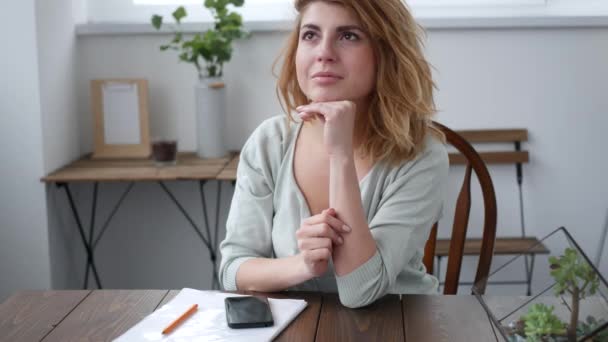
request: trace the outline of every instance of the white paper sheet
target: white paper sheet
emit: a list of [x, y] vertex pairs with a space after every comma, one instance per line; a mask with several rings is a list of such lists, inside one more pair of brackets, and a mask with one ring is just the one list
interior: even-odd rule
[[104, 130], [105, 144], [141, 144], [138, 96], [138, 89], [136, 84], [116, 82], [111, 82], [102, 85], [102, 103], [104, 115]]
[[[227, 326], [225, 313], [224, 298], [239, 295], [210, 291], [201, 291], [185, 288], [179, 294], [166, 304], [148, 316], [114, 341], [116, 342], [161, 341], [183, 342], [190, 341], [241, 341], [245, 342], [270, 341], [277, 336], [296, 317], [303, 311], [307, 304], [305, 300], [283, 299], [269, 299], [274, 322], [272, 327], [244, 329], [232, 329]], [[162, 335], [162, 330], [194, 304], [198, 304], [198, 309], [196, 313], [185, 321], [171, 333], [167, 335]]]

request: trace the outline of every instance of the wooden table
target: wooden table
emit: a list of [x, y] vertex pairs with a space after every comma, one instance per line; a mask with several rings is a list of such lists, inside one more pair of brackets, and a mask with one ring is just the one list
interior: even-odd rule
[[[279, 341], [412, 341], [420, 342], [435, 341], [497, 341], [487, 314], [474, 296], [440, 296], [406, 295], [401, 299], [395, 295], [386, 296], [371, 306], [359, 309], [349, 309], [342, 306], [335, 294], [299, 293], [281, 293], [268, 295], [274, 298], [291, 298], [306, 299], [309, 305], [278, 337]], [[0, 305], [0, 341], [109, 341], [121, 335], [142, 319], [175, 296], [179, 290], [77, 290], [73, 291], [32, 291], [16, 293]]]
[[[157, 182], [177, 208], [185, 217], [208, 251], [213, 265], [213, 277], [212, 288], [220, 288], [215, 265], [217, 261], [218, 229], [219, 205], [216, 205], [216, 223], [209, 223], [204, 193], [204, 186], [208, 180], [216, 180], [218, 175], [229, 163], [232, 157], [213, 159], [202, 159], [193, 153], [180, 153], [177, 157], [176, 165], [157, 167], [152, 159], [92, 159], [86, 156], [42, 178], [43, 182], [56, 185], [64, 189], [87, 256], [83, 289], [88, 288], [89, 270], [91, 270], [98, 289], [102, 287], [101, 278], [97, 271], [94, 255], [95, 247], [107, 229], [112, 219], [135, 184], [139, 182]], [[200, 195], [202, 202], [203, 224], [196, 224], [192, 217], [165, 183], [167, 181], [195, 181], [199, 183]], [[108, 182], [123, 182], [127, 183], [123, 192], [102, 225], [96, 225], [96, 213], [99, 184]], [[80, 214], [70, 189], [70, 184], [88, 182], [93, 182], [91, 217], [86, 219]], [[84, 226], [85, 222], [90, 224], [87, 231]], [[218, 204], [220, 199], [219, 195], [220, 187], [217, 198]]]
[[42, 178], [43, 182], [51, 183], [96, 182], [162, 181], [187, 180], [213, 180], [220, 173], [232, 158], [202, 159], [197, 157], [195, 153], [178, 153], [176, 165], [157, 167], [152, 159], [92, 159], [87, 155]]

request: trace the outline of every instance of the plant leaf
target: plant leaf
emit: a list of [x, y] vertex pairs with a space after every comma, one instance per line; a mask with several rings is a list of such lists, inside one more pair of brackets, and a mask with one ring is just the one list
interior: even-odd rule
[[174, 39], [172, 41], [172, 43], [178, 44], [177, 43], [181, 42], [183, 35], [181, 32], [176, 32], [175, 35]]
[[172, 14], [175, 19], [177, 23], [180, 23], [182, 18], [186, 17], [187, 15], [187, 13], [184, 7], [183, 6], [179, 6]]
[[158, 15], [153, 15], [151, 19], [151, 23], [155, 29], [159, 30], [162, 24], [163, 17]]

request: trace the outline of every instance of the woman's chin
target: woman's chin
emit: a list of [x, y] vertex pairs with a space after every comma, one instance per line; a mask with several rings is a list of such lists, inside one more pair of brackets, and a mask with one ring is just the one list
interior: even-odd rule
[[313, 102], [325, 102], [340, 101], [345, 100], [348, 98], [347, 97], [343, 95], [333, 94], [314, 94], [310, 96], [309, 97], [312, 103]]

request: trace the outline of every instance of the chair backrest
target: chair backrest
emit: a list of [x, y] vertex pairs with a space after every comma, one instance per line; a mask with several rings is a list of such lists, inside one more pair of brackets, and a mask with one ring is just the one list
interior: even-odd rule
[[[496, 200], [494, 188], [489, 172], [483, 160], [471, 145], [459, 134], [439, 123], [434, 122], [435, 127], [444, 133], [447, 143], [455, 147], [467, 160], [464, 180], [456, 204], [451, 238], [449, 248], [448, 263], [444, 287], [444, 294], [456, 294], [457, 292], [468, 225], [471, 203], [471, 175], [473, 170], [476, 174], [480, 184], [484, 205], [484, 221], [482, 241], [475, 281], [480, 292], [484, 293], [488, 274], [489, 275], [494, 248], [496, 234], [497, 212]], [[437, 237], [437, 223], [435, 223], [425, 247], [424, 263], [428, 273], [433, 273], [433, 266]]]

